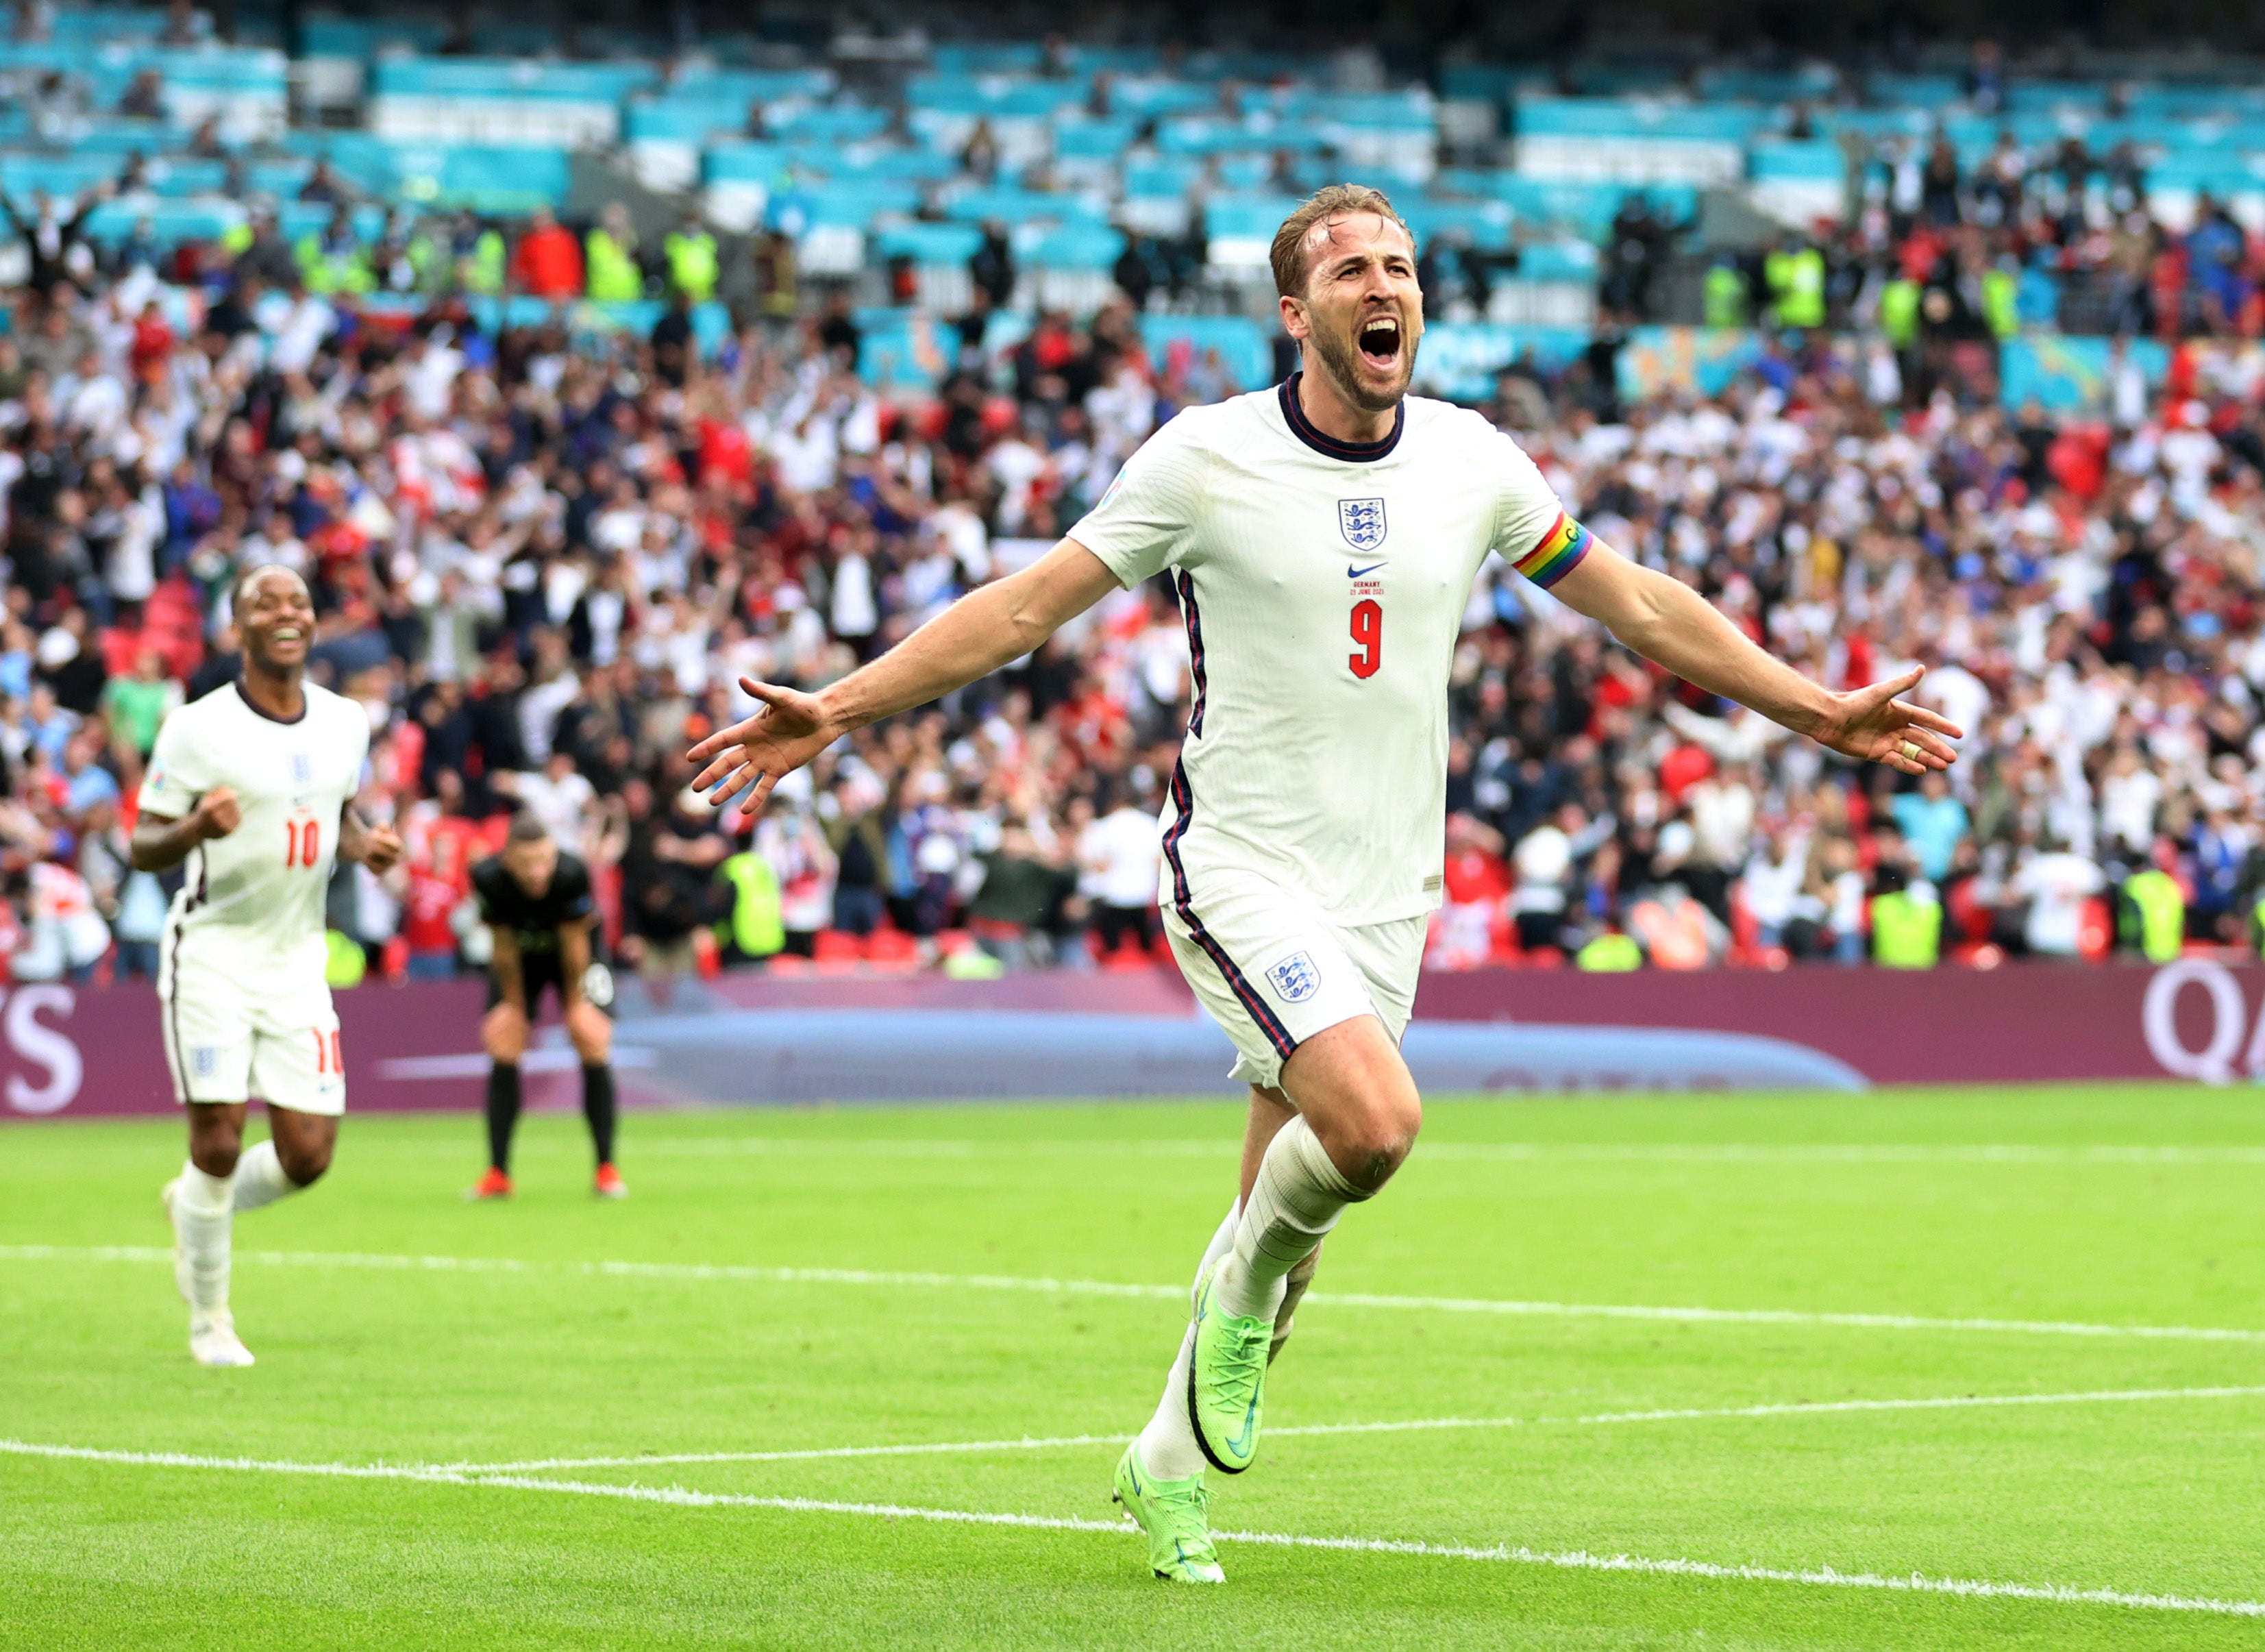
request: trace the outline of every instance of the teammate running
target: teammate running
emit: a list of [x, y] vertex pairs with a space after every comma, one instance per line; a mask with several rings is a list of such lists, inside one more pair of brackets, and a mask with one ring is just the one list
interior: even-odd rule
[[1094, 510], [1028, 569], [970, 593], [884, 657], [814, 695], [747, 681], [762, 710], [694, 747], [701, 786], [756, 811], [779, 778], [854, 729], [934, 699], [1018, 659], [1111, 592], [1164, 573], [1178, 595], [1191, 651], [1193, 705], [1162, 822], [1163, 922], [1183, 973], [1234, 1044], [1252, 1094], [1239, 1201], [1204, 1255], [1182, 1343], [1156, 1413], [1119, 1462], [1114, 1491], [1147, 1535], [1159, 1576], [1213, 1583], [1223, 1577], [1205, 1522], [1205, 1466], [1239, 1474], [1257, 1451], [1270, 1346], [1286, 1328], [1289, 1282], [1349, 1205], [1376, 1194], [1409, 1153], [1421, 1121], [1419, 1095], [1398, 1049], [1417, 986], [1429, 914], [1442, 900], [1448, 673], [1469, 590], [1489, 551], [1664, 669], [1847, 754], [1916, 774], [1950, 764], [1956, 727], [1901, 698], [1920, 672], [1845, 695], [1829, 692], [1755, 646], [1693, 590], [1602, 546], [1564, 511], [1526, 454], [1479, 414], [1408, 394], [1424, 317], [1412, 236], [1380, 192], [1340, 185], [1304, 201], [1277, 232], [1271, 256], [1284, 327], [1302, 349], [1302, 369], [1277, 388], [1179, 412], [1137, 452]]
[[[402, 850], [390, 829], [365, 826], [352, 806], [369, 746], [369, 724], [361, 707], [302, 679], [315, 622], [310, 590], [296, 571], [269, 564], [242, 575], [233, 594], [244, 665], [236, 682], [172, 712], [161, 726], [142, 788], [130, 855], [136, 870], [156, 871], [188, 862], [164, 929], [158, 983], [166, 1057], [189, 1123], [189, 1161], [161, 1196], [176, 1233], [177, 1283], [191, 1307], [190, 1350], [200, 1364], [227, 1366], [254, 1363], [234, 1330], [229, 1299], [232, 1216], [303, 1190], [330, 1167], [346, 1096], [338, 1021], [325, 979], [324, 896], [334, 863], [359, 862], [382, 874]], [[266, 1103], [272, 1138], [244, 1152], [241, 1142], [250, 1099]]]
[[579, 858], [561, 850], [535, 816], [523, 811], [513, 819], [502, 852], [475, 867], [470, 878], [493, 941], [482, 1036], [492, 1062], [485, 1108], [491, 1167], [468, 1196], [476, 1199], [508, 1197], [513, 1189], [508, 1171], [511, 1144], [521, 1106], [521, 1063], [546, 988], [557, 993], [569, 1037], [581, 1061], [583, 1104], [597, 1160], [594, 1190], [601, 1197], [623, 1198], [628, 1190], [613, 1163], [616, 1098], [610, 1061], [611, 1024], [605, 1011], [612, 998], [610, 972], [594, 957], [594, 901], [590, 871]]

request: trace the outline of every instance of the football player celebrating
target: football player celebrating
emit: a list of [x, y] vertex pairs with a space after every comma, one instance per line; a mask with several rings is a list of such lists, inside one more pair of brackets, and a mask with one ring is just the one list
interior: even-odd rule
[[[316, 622], [309, 587], [294, 570], [266, 564], [243, 574], [233, 593], [244, 663], [236, 682], [171, 713], [160, 729], [142, 788], [130, 855], [138, 870], [186, 870], [163, 930], [158, 985], [166, 1059], [189, 1124], [189, 1161], [161, 1196], [176, 1233], [177, 1282], [191, 1307], [190, 1352], [205, 1365], [248, 1365], [253, 1361], [235, 1332], [229, 1299], [232, 1217], [304, 1190], [330, 1167], [346, 1096], [338, 1019], [325, 979], [325, 893], [334, 864], [358, 862], [382, 874], [401, 854], [396, 833], [362, 822], [352, 805], [368, 751], [370, 727], [361, 706], [303, 680]], [[242, 1137], [251, 1099], [266, 1103], [271, 1137], [245, 1152]]]
[[1178, 597], [1191, 648], [1190, 724], [1161, 822], [1162, 924], [1188, 983], [1234, 1042], [1251, 1094], [1240, 1197], [1203, 1255], [1187, 1326], [1155, 1414], [1120, 1460], [1114, 1491], [1148, 1536], [1153, 1569], [1178, 1582], [1218, 1583], [1223, 1576], [1208, 1530], [1206, 1472], [1244, 1473], [1258, 1451], [1270, 1351], [1288, 1324], [1294, 1282], [1346, 1209], [1378, 1195], [1415, 1145], [1421, 1099], [1398, 1045], [1412, 1009], [1431, 912], [1442, 902], [1450, 669], [1472, 584], [1490, 553], [1669, 672], [1847, 754], [1916, 774], [1948, 767], [1959, 729], [1901, 697], [1921, 673], [1843, 694], [1830, 691], [1759, 648], [1688, 586], [1616, 555], [1577, 522], [1518, 445], [1478, 413], [1409, 393], [1424, 317], [1413, 237], [1380, 192], [1348, 185], [1322, 190], [1285, 220], [1271, 248], [1280, 315], [1303, 366], [1277, 388], [1179, 412], [1136, 452], [1095, 508], [1041, 559], [963, 598], [885, 655], [814, 695], [746, 680], [761, 710], [692, 748], [714, 797], [757, 811], [778, 779], [849, 731], [995, 672], [1113, 591], [1166, 577]]

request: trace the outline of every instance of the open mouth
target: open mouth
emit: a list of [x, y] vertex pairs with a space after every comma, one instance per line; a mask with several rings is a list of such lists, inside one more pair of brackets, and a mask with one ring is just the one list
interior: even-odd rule
[[1394, 316], [1377, 316], [1363, 324], [1357, 340], [1360, 354], [1369, 364], [1380, 369], [1388, 369], [1395, 366], [1402, 351], [1402, 335], [1400, 321]]

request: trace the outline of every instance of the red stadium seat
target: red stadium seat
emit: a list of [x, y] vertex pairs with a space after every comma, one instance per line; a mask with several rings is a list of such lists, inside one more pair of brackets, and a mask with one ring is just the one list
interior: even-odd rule
[[918, 968], [921, 961], [920, 948], [916, 939], [892, 928], [885, 927], [872, 934], [867, 950], [867, 957], [875, 968], [893, 971], [911, 971]]
[[2078, 951], [2080, 956], [2090, 961], [2097, 962], [2106, 957], [2113, 943], [2114, 926], [2109, 903], [2103, 898], [2094, 897], [2085, 903], [2078, 930]]

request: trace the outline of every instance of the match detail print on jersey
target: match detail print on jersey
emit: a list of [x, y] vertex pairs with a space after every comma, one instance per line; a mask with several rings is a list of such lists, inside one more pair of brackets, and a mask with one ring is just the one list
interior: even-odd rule
[[1576, 567], [1593, 542], [1591, 533], [1561, 510], [1552, 528], [1532, 549], [1515, 562], [1516, 571], [1546, 589]]

